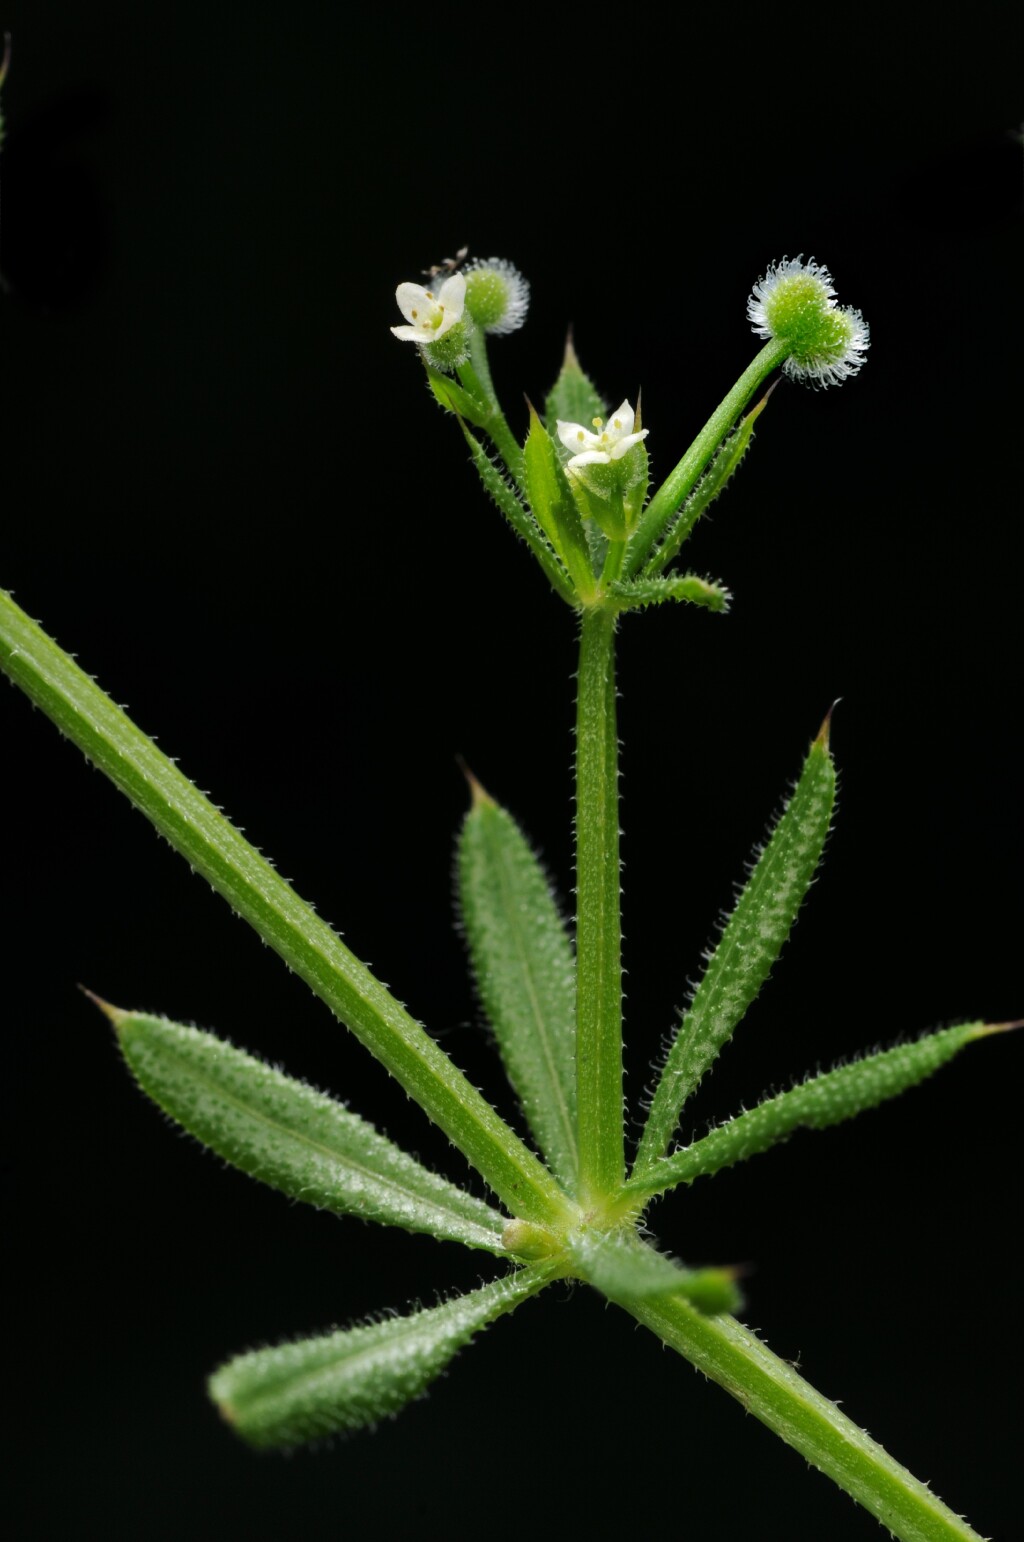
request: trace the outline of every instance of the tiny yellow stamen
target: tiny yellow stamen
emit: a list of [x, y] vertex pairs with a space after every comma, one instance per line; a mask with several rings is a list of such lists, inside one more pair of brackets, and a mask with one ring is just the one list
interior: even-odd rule
[[593, 427], [600, 430], [603, 426], [603, 420], [599, 417], [594, 417], [592, 420]]

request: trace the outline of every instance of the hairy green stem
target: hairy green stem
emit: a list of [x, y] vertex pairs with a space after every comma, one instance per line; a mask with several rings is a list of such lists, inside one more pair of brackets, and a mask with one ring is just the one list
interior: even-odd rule
[[489, 405], [489, 414], [483, 426], [499, 452], [509, 472], [518, 486], [523, 487], [523, 452], [509, 425], [496, 395], [490, 368], [485, 336], [481, 328], [475, 328], [470, 343], [470, 361], [459, 368], [459, 375], [466, 387]]
[[0, 666], [84, 753], [148, 818], [177, 851], [202, 875], [343, 1021], [466, 1156], [510, 1210], [531, 1220], [550, 1221], [564, 1213], [567, 1201], [556, 1181], [409, 1013], [343, 944], [337, 935], [131, 720], [4, 592], [0, 590]]
[[627, 1308], [634, 1317], [733, 1396], [754, 1415], [875, 1516], [901, 1542], [981, 1542], [979, 1535], [792, 1368], [788, 1363], [771, 1352], [751, 1331], [729, 1316], [705, 1317], [677, 1298], [632, 1301]]
[[637, 530], [630, 541], [624, 576], [630, 577], [638, 572], [670, 518], [694, 487], [699, 476], [754, 393], [772, 371], [782, 363], [791, 351], [790, 345], [781, 339], [772, 339], [763, 347], [707, 422], [673, 470], [658, 489], [642, 514]]
[[614, 650], [615, 618], [611, 609], [593, 609], [582, 615], [578, 681], [576, 746], [577, 1013], [577, 1095], [581, 1200], [608, 1197], [622, 1185], [624, 1166], [622, 1080], [621, 945], [618, 780]]

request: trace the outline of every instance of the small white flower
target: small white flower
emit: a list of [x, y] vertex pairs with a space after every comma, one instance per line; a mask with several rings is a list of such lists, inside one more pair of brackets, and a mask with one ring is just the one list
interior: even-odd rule
[[396, 302], [409, 324], [390, 327], [396, 337], [423, 345], [435, 342], [462, 320], [465, 302], [466, 280], [462, 272], [448, 277], [436, 293], [412, 282], [400, 283], [396, 290]]
[[649, 430], [634, 431], [635, 414], [628, 400], [624, 400], [607, 424], [600, 418], [593, 418], [593, 432], [578, 423], [556, 420], [557, 434], [565, 448], [575, 452], [566, 465], [566, 470], [575, 471], [589, 465], [608, 464], [619, 460], [635, 445], [647, 437]]

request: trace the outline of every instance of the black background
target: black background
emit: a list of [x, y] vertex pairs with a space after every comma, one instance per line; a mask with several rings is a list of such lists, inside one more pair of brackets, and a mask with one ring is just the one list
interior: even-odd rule
[[[695, 1127], [842, 1055], [947, 1021], [1020, 1015], [1021, 643], [1016, 502], [1020, 146], [1009, 8], [974, 6], [966, 30], [772, 11], [750, 30], [727, 14], [704, 25], [480, 8], [411, 18], [268, 5], [6, 5], [16, 51], [4, 99], [0, 579], [242, 825], [511, 1116], [452, 928], [451, 846], [465, 802], [457, 752], [520, 818], [569, 894], [573, 623], [480, 495], [456, 430], [428, 400], [413, 349], [392, 340], [394, 285], [461, 245], [514, 258], [535, 287], [528, 327], [491, 351], [513, 422], [550, 386], [570, 320], [584, 365], [614, 401], [642, 386], [655, 471], [666, 472], [753, 353], [743, 302], [757, 274], [782, 253], [814, 252], [874, 331], [867, 368], [840, 392], [777, 391], [738, 483], [693, 541], [691, 562], [735, 591], [728, 618], [675, 610], [625, 622], [621, 642], [629, 1091], [634, 1098], [729, 889], [833, 697], [842, 807], [825, 869], [782, 965], [695, 1105]], [[9, 1187], [4, 1370], [14, 1536], [243, 1538], [518, 1534], [524, 1530], [845, 1540], [877, 1535], [874, 1523], [713, 1387], [588, 1292], [556, 1289], [486, 1335], [399, 1421], [315, 1455], [255, 1457], [230, 1438], [204, 1399], [203, 1376], [228, 1352], [478, 1282], [487, 1259], [291, 1207], [182, 1142], [129, 1086], [104, 1026], [74, 986], [205, 1025], [337, 1093], [454, 1177], [464, 1165], [316, 1001], [18, 694], [0, 692], [3, 968]], [[1018, 1457], [1019, 1040], [977, 1046], [925, 1090], [664, 1203], [654, 1227], [686, 1260], [748, 1262], [748, 1320], [987, 1535], [1013, 1535], [1012, 1469]]]

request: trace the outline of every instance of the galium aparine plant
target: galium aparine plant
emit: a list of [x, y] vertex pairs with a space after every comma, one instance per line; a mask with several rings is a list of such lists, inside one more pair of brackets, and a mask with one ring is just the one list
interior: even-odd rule
[[727, 589], [676, 564], [685, 543], [746, 456], [775, 371], [818, 388], [845, 382], [864, 365], [869, 331], [859, 312], [839, 306], [829, 271], [813, 260], [783, 258], [754, 285], [747, 314], [763, 346], [659, 487], [650, 488], [646, 425], [626, 398], [611, 413], [569, 345], [542, 414], [531, 406], [525, 440], [514, 434], [493, 388], [486, 342], [523, 324], [530, 289], [511, 262], [498, 259], [444, 262], [425, 282], [398, 285], [396, 338], [414, 345], [434, 398], [462, 434], [485, 490], [574, 617], [579, 633], [575, 774], [576, 918], [570, 934], [525, 834], [492, 795], [471, 778], [471, 804], [458, 840], [458, 893], [473, 974], [529, 1135], [517, 1134], [482, 1097], [429, 1034], [186, 777], [7, 595], [0, 593], [0, 662], [13, 681], [99, 766], [345, 1023], [468, 1159], [494, 1196], [488, 1204], [431, 1171], [345, 1106], [204, 1031], [101, 1002], [134, 1078], [164, 1111], [224, 1160], [298, 1201], [461, 1244], [494, 1256], [499, 1268], [493, 1281], [441, 1305], [233, 1357], [211, 1376], [210, 1393], [229, 1424], [255, 1447], [285, 1446], [373, 1424], [420, 1394], [477, 1332], [560, 1279], [587, 1282], [726, 1389], [905, 1542], [976, 1538], [976, 1533], [739, 1321], [740, 1287], [730, 1267], [690, 1269], [653, 1246], [644, 1223], [658, 1197], [765, 1151], [798, 1130], [832, 1126], [921, 1082], [972, 1042], [1011, 1025], [959, 1024], [815, 1075], [679, 1146], [680, 1115], [769, 975], [815, 874], [832, 817], [835, 777], [827, 719], [810, 744], [791, 794], [752, 867], [654, 1075], [636, 1151], [627, 1151], [624, 1120], [615, 643], [620, 616], [674, 602], [727, 611]]

